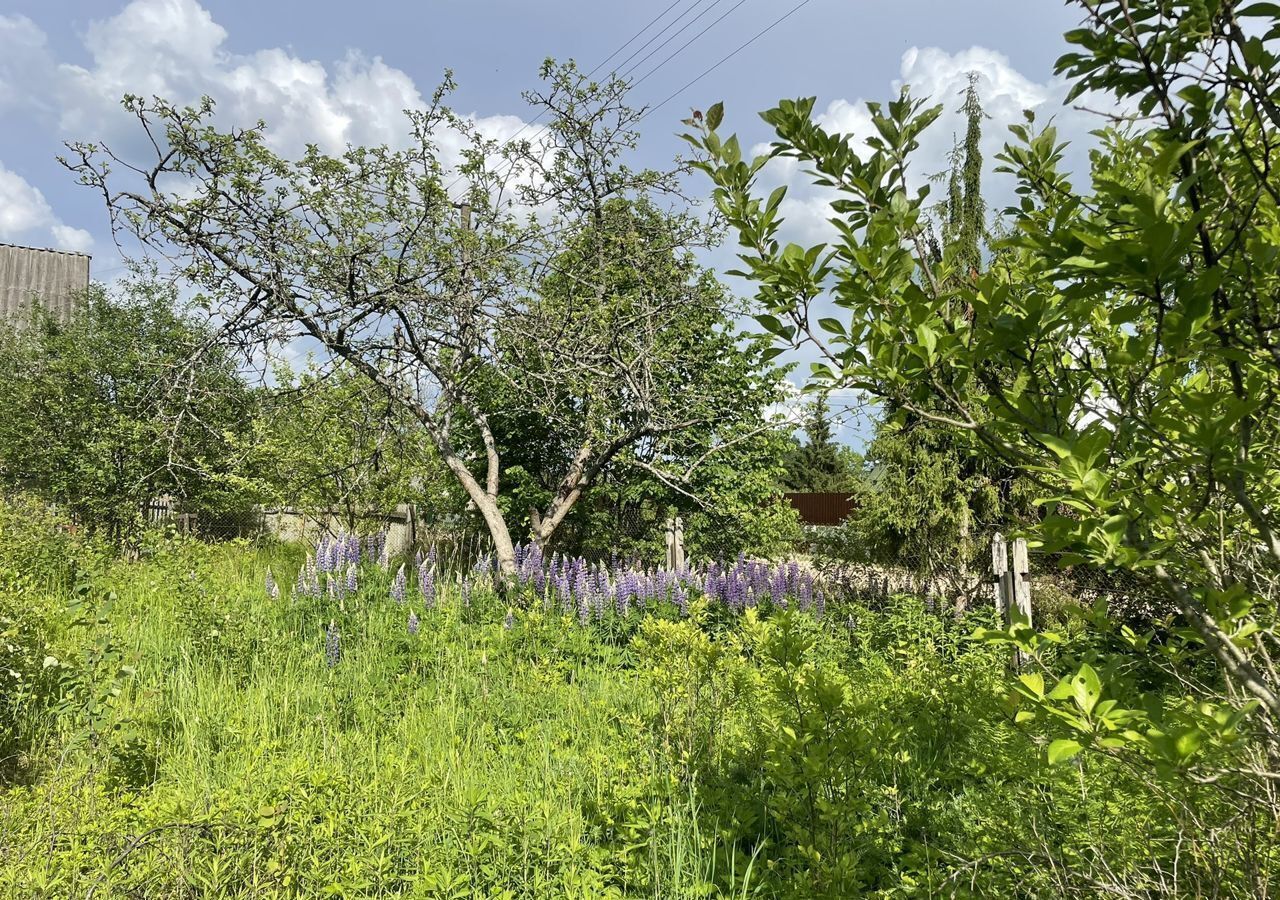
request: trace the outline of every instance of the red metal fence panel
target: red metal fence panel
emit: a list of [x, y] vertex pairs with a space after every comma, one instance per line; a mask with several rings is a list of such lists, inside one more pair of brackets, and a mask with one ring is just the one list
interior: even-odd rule
[[791, 492], [783, 495], [798, 512], [802, 523], [809, 525], [838, 525], [853, 511], [853, 494], [847, 493], [827, 492], [823, 493], [799, 492]]

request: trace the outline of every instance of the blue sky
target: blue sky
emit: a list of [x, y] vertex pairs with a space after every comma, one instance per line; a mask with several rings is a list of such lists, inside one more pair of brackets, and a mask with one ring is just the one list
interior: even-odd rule
[[[573, 58], [589, 70], [658, 16], [671, 0], [640, 3], [565, 1], [532, 3], [443, 0], [416, 3], [271, 0], [256, 3], [185, 0], [71, 1], [6, 0], [0, 20], [0, 241], [92, 252], [95, 277], [108, 279], [121, 268], [100, 200], [76, 184], [55, 160], [65, 139], [104, 140], [125, 146], [139, 137], [117, 105], [123, 92], [156, 93], [183, 102], [207, 93], [217, 100], [223, 122], [265, 119], [277, 148], [289, 152], [312, 140], [333, 151], [348, 143], [395, 143], [402, 132], [402, 109], [421, 103], [449, 68], [459, 83], [452, 105], [474, 116], [499, 137], [514, 132], [529, 115], [519, 93], [534, 84], [544, 57]], [[1064, 49], [1060, 34], [1078, 23], [1075, 10], [1049, 0], [911, 0], [907, 2], [813, 0], [729, 62], [646, 119], [640, 152], [646, 163], [663, 164], [680, 151], [679, 119], [719, 98], [727, 104], [727, 124], [749, 145], [769, 137], [754, 113], [785, 97], [816, 95], [827, 126], [856, 135], [864, 122], [863, 102], [890, 98], [904, 81], [954, 108], [967, 73], [975, 70], [990, 116], [985, 151], [989, 161], [1024, 106], [1055, 115], [1067, 138], [1083, 138], [1097, 123], [1084, 113], [1059, 108], [1066, 87], [1052, 75], [1053, 62]], [[634, 88], [635, 104], [652, 104], [664, 98], [794, 6], [798, 0], [682, 0], [616, 60], [621, 61], [663, 24], [685, 15], [669, 32], [703, 12], [700, 20], [634, 71], [641, 77], [706, 25], [722, 20]], [[797, 185], [787, 204], [792, 232], [801, 239], [822, 239], [826, 211], [817, 195]], [[940, 170], [959, 121], [951, 110], [933, 129], [922, 150], [921, 172]], [[779, 169], [771, 178], [798, 183], [799, 173]], [[1004, 189], [994, 181], [989, 189], [998, 205]]]

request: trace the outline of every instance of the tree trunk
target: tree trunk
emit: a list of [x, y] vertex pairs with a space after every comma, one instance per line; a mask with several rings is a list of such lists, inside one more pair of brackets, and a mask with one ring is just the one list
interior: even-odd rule
[[471, 496], [485, 521], [493, 543], [498, 569], [503, 575], [513, 575], [516, 571], [514, 546], [508, 526], [495, 498], [485, 494]]

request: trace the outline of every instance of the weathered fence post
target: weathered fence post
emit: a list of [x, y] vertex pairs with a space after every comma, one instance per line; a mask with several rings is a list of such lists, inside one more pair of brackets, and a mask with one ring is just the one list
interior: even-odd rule
[[1012, 563], [1010, 578], [1012, 583], [1014, 606], [1020, 618], [1030, 625], [1032, 619], [1031, 592], [1027, 542], [1022, 538], [1018, 538], [1013, 541]]
[[680, 571], [684, 569], [685, 563], [685, 555], [683, 543], [683, 523], [681, 517], [677, 516], [668, 519], [666, 525], [666, 554], [665, 567], [671, 571]]
[[683, 521], [678, 515], [675, 519], [674, 534], [674, 563], [673, 570], [679, 572], [684, 571], [686, 563], [685, 555]]
[[1007, 545], [1003, 535], [998, 532], [993, 535], [991, 544], [992, 558], [993, 597], [995, 608], [999, 617], [1002, 622], [1007, 622], [1008, 600], [1006, 593], [1006, 575], [1008, 571], [1008, 558]]

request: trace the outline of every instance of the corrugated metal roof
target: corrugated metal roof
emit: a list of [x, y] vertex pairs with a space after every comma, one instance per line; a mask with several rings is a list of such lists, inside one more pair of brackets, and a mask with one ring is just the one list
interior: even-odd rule
[[26, 318], [33, 304], [38, 301], [57, 317], [66, 321], [73, 312], [77, 296], [89, 287], [91, 256], [81, 253], [0, 243], [0, 319], [21, 320]]

